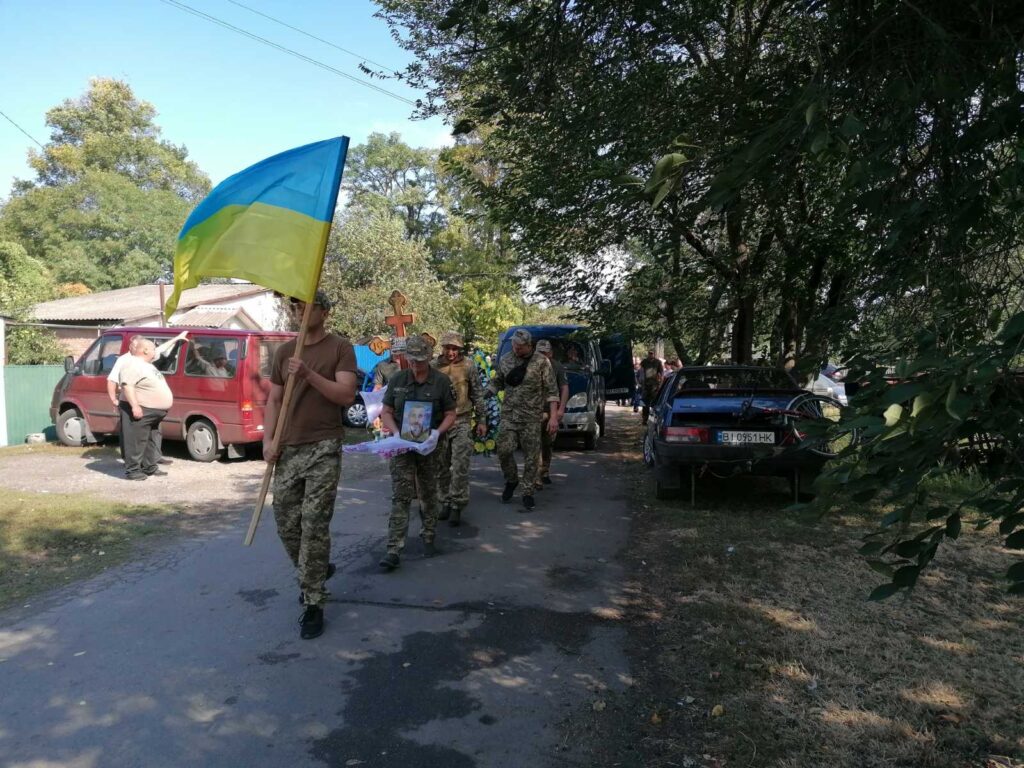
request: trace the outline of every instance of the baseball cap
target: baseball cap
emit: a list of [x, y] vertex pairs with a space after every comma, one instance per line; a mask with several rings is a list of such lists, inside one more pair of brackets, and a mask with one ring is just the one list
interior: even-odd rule
[[537, 341], [536, 348], [537, 351], [543, 353], [552, 352], [552, 346], [550, 341], [545, 339]]
[[443, 334], [441, 338], [441, 346], [450, 346], [462, 348], [465, 346], [462, 335], [457, 332], [450, 331]]
[[419, 336], [413, 336], [407, 338], [405, 349], [405, 354], [406, 358], [413, 361], [422, 362], [430, 360], [432, 356], [432, 348], [424, 339]]
[[[319, 306], [325, 310], [329, 310], [332, 308], [333, 304], [326, 292], [322, 289], [318, 289], [315, 294], [314, 300], [314, 304]], [[302, 300], [294, 297], [289, 297], [290, 302], [294, 305]]]
[[532, 344], [532, 336], [528, 330], [521, 328], [514, 331], [510, 340], [514, 343], [528, 345]]

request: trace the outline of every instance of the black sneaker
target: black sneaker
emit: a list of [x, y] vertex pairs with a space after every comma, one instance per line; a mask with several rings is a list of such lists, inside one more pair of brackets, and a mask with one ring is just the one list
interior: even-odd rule
[[161, 457], [158, 461], [159, 464], [168, 465], [172, 464], [173, 460], [165, 457]]
[[147, 479], [147, 475], [143, 474], [137, 474], [133, 475], [126, 475], [126, 480], [133, 481], [143, 481]]
[[380, 566], [388, 571], [392, 571], [398, 567], [399, 567], [400, 561], [399, 555], [395, 553], [387, 553], [379, 562]]
[[323, 610], [320, 606], [307, 606], [304, 611], [300, 620], [301, 629], [300, 633], [301, 639], [312, 639], [322, 634], [324, 621]]
[[552, 480], [549, 476], [545, 475], [542, 479], [543, 484], [548, 485], [552, 484]]
[[436, 546], [433, 540], [428, 541], [423, 541], [423, 549], [424, 557], [430, 558], [440, 554], [440, 550]]
[[167, 476], [169, 472], [167, 472], [158, 468], [151, 471], [144, 473], [148, 476]]
[[438, 520], [448, 520], [451, 515], [452, 511], [452, 507], [446, 503], [442, 508], [438, 516]]
[[526, 511], [532, 511], [535, 507], [535, 501], [533, 495], [524, 495], [522, 501]]
[[506, 482], [501, 496], [502, 502], [508, 502], [512, 497], [516, 488], [519, 484], [518, 480], [514, 482]]
[[[336, 570], [336, 565], [333, 563], [329, 563], [328, 566], [325, 581], [331, 578], [335, 574]], [[304, 603], [304, 594], [300, 590], [299, 599], [299, 603], [302, 604]]]

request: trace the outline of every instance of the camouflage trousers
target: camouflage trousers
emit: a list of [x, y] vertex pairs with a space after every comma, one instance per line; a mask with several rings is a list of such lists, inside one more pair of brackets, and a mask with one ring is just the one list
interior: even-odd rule
[[279, 535], [287, 553], [298, 570], [299, 583], [306, 605], [322, 605], [328, 594], [324, 586], [330, 559], [330, 523], [333, 516], [337, 489], [341, 473], [341, 439], [330, 439], [307, 444], [285, 447], [275, 466], [273, 486], [273, 507]]
[[436, 464], [439, 448], [430, 454], [422, 455], [411, 451], [391, 457], [388, 462], [392, 481], [392, 504], [389, 522], [387, 552], [397, 554], [403, 551], [409, 526], [409, 511], [412, 500], [417, 497], [418, 492], [422, 525], [420, 536], [425, 543], [434, 540], [438, 511], [436, 476]]
[[541, 424], [540, 441], [539, 464], [538, 472], [536, 480], [536, 485], [539, 489], [542, 485], [541, 479], [550, 475], [550, 468], [555, 437], [550, 434], [547, 429], [547, 420], [545, 419]]
[[499, 433], [496, 440], [496, 451], [506, 484], [519, 481], [518, 469], [515, 457], [515, 451], [517, 447], [523, 451], [524, 459], [522, 493], [527, 496], [532, 494], [538, 477], [541, 443], [541, 426], [540, 422], [512, 423], [502, 421], [499, 427]]
[[437, 461], [438, 494], [441, 505], [450, 505], [461, 508], [465, 507], [469, 500], [469, 473], [474, 447], [470, 419], [458, 419], [449, 430], [444, 444], [437, 449], [439, 455]]

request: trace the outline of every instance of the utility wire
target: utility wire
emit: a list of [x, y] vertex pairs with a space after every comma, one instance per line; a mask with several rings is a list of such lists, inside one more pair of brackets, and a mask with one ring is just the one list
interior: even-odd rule
[[163, 3], [206, 20], [287, 54], [293, 56], [336, 75], [384, 94], [411, 106], [417, 106], [416, 102], [369, 82], [353, 76], [318, 60], [235, 26], [223, 20], [205, 13], [177, 0], [159, 0]]
[[227, 0], [232, 4], [247, 10], [253, 13], [312, 39], [366, 62], [372, 64], [397, 76], [402, 75], [399, 71], [364, 56], [292, 25], [286, 22], [262, 12], [236, 0]]
[[22, 133], [42, 149], [46, 150], [43, 145], [11, 118], [1, 111], [0, 112], [0, 116], [4, 117], [9, 122]]

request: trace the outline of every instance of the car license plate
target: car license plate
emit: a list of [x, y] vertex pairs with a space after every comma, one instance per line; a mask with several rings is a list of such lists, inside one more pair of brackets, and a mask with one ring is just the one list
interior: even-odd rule
[[718, 442], [722, 444], [731, 445], [761, 444], [774, 445], [775, 441], [775, 432], [747, 431], [720, 431], [718, 434]]

